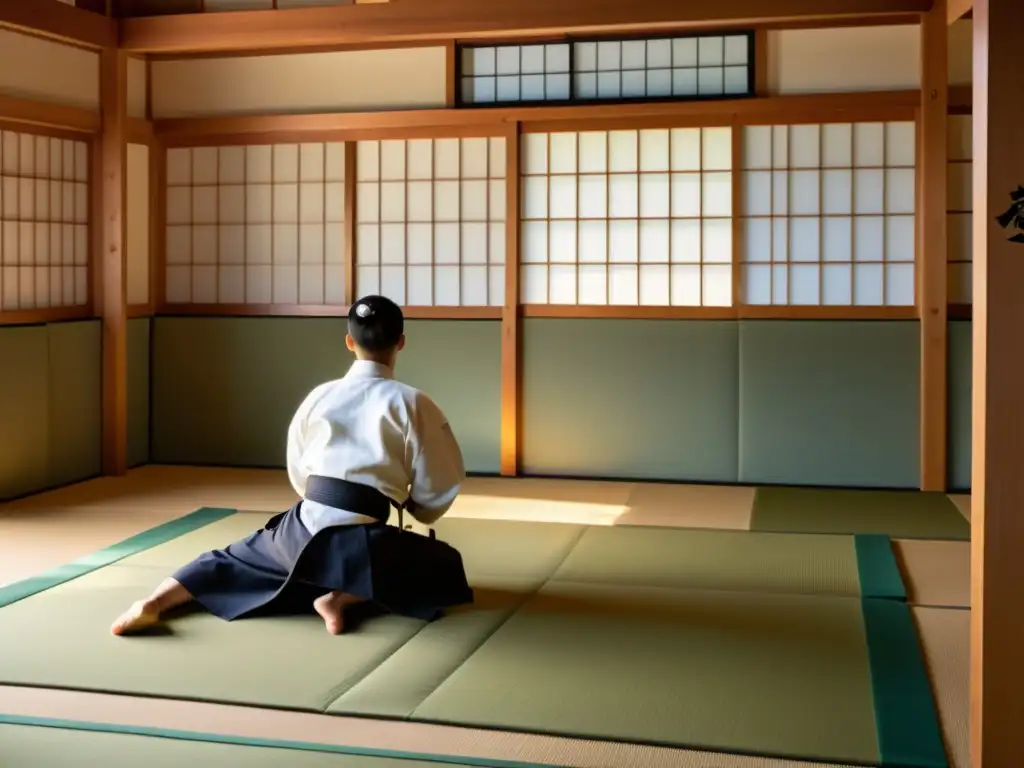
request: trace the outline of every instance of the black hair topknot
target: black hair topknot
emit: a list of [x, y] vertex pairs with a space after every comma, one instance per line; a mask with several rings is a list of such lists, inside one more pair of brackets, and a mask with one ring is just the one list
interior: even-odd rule
[[393, 301], [383, 296], [371, 295], [359, 299], [351, 306], [348, 316], [348, 330], [357, 345], [368, 352], [383, 352], [396, 347], [404, 331], [404, 317], [400, 307]]

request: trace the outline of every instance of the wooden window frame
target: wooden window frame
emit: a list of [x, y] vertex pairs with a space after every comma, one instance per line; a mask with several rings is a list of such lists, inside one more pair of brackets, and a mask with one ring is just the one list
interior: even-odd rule
[[[298, 129], [280, 132], [246, 134], [242, 133], [194, 132], [162, 142], [158, 153], [163, 167], [159, 175], [162, 196], [166, 194], [166, 150], [174, 148], [245, 146], [275, 144], [296, 144], [308, 142], [346, 142], [345, 183], [344, 260], [346, 303], [317, 305], [301, 304], [217, 304], [167, 303], [164, 282], [166, 272], [165, 233], [165, 198], [159, 202], [158, 240], [153, 270], [158, 274], [155, 313], [167, 316], [279, 316], [346, 317], [354, 295], [356, 272], [356, 181], [355, 148], [358, 141], [464, 138], [507, 138], [507, 126], [482, 123], [476, 125], [436, 127], [413, 124], [380, 129], [362, 128], [305, 131]], [[403, 308], [404, 315], [412, 319], [501, 319], [503, 306], [412, 306]], [[506, 178], [506, 196], [509, 182]]]
[[[585, 105], [400, 111], [391, 112], [189, 118], [155, 121], [154, 132], [161, 158], [170, 147], [211, 146], [329, 141], [508, 136], [512, 125], [521, 133], [563, 131], [730, 126], [734, 127], [734, 166], [740, 149], [737, 140], [746, 125], [905, 121], [919, 123], [920, 91], [904, 91], [785, 96], [732, 100], [589, 104]], [[920, 317], [919, 300], [909, 306], [753, 306], [739, 303], [742, 292], [739, 273], [734, 271], [734, 302], [732, 307], [535, 305], [515, 302], [516, 314], [531, 317], [773, 319], [912, 319]], [[210, 315], [343, 316], [349, 307], [293, 306], [170, 305], [158, 300], [155, 309], [159, 314]], [[500, 307], [429, 307], [408, 307], [409, 318], [450, 319], [496, 319], [502, 315]], [[351, 214], [347, 226], [346, 268], [352, 286], [354, 255], [354, 218]], [[743, 175], [733, 169], [734, 228], [738, 225]], [[354, 214], [354, 169], [347, 168], [346, 213]], [[506, 179], [509, 201], [513, 192], [518, 207], [519, 165], [515, 177]], [[163, 275], [162, 247], [157, 247], [153, 272]], [[506, 228], [518, 234], [521, 224], [517, 207], [515, 220], [507, 217]], [[740, 245], [734, 234], [734, 268], [740, 259]], [[507, 249], [506, 263], [510, 271], [509, 259], [518, 256], [518, 250]], [[159, 222], [155, 228], [161, 243], [165, 233]], [[915, 257], [915, 271], [920, 271], [920, 252]]]
[[[704, 30], [697, 32], [656, 32], [593, 36], [564, 35], [533, 39], [475, 40], [465, 43], [453, 42], [453, 59], [448, 76], [452, 81], [448, 86], [453, 98], [449, 100], [451, 106], [460, 109], [526, 108], [543, 106], [562, 107], [597, 105], [620, 105], [662, 103], [736, 101], [754, 98], [757, 94], [757, 84], [763, 59], [758, 55], [766, 40], [754, 29], [743, 28], [734, 30]], [[575, 48], [578, 43], [627, 42], [665, 40], [740, 37], [747, 37], [747, 88], [745, 92], [733, 94], [648, 96], [636, 97], [581, 97], [576, 95], [576, 61]], [[563, 99], [522, 100], [503, 102], [466, 102], [462, 95], [463, 65], [463, 52], [467, 50], [507, 46], [518, 48], [565, 43], [569, 48], [568, 60], [569, 98]], [[619, 69], [610, 71], [621, 73], [627, 70]]]
[[[40, 324], [54, 322], [88, 319], [96, 316], [95, 250], [99, 215], [97, 192], [101, 185], [97, 183], [99, 168], [96, 161], [99, 136], [92, 130], [98, 130], [99, 120], [92, 120], [92, 113], [74, 109], [38, 104], [0, 97], [0, 130], [85, 143], [88, 161], [88, 176], [86, 182], [87, 208], [86, 279], [86, 301], [83, 305], [10, 310], [0, 310], [0, 326]], [[67, 121], [67, 128], [60, 124]]]

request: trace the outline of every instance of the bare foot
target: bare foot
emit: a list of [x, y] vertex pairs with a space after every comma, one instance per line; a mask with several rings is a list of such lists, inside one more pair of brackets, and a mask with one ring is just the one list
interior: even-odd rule
[[314, 601], [314, 609], [323, 618], [327, 631], [334, 635], [341, 635], [344, 629], [344, 623], [343, 612], [345, 603], [343, 594], [333, 592], [324, 595]]
[[152, 627], [159, 622], [160, 613], [153, 601], [138, 601], [115, 621], [111, 627], [111, 633], [118, 636], [135, 633]]

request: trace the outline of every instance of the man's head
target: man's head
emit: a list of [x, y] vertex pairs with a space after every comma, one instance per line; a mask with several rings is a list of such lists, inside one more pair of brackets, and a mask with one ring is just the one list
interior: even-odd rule
[[346, 344], [349, 350], [354, 352], [358, 359], [378, 362], [393, 368], [397, 354], [405, 345], [403, 314], [399, 306], [389, 299], [382, 296], [372, 295], [361, 298], [351, 306], [348, 316], [348, 333], [346, 337]]

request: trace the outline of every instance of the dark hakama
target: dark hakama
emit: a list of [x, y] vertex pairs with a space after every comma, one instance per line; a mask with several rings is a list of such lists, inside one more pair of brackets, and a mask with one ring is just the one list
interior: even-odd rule
[[329, 591], [343, 591], [392, 613], [429, 621], [438, 618], [446, 607], [473, 602], [473, 594], [465, 575], [461, 555], [450, 544], [381, 522], [328, 527], [312, 535], [299, 517], [301, 502], [284, 513], [272, 517], [262, 529], [220, 550], [209, 551], [176, 572], [173, 577], [208, 611], [226, 620], [263, 615], [313, 612], [312, 601]]

